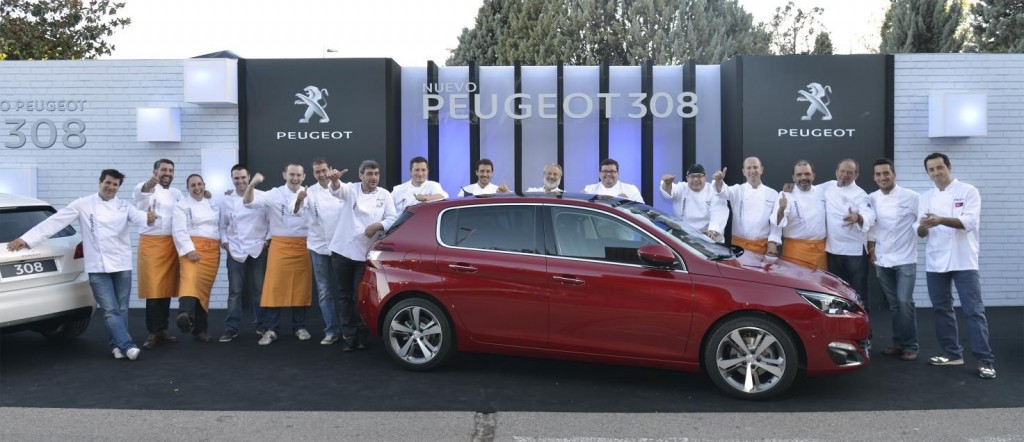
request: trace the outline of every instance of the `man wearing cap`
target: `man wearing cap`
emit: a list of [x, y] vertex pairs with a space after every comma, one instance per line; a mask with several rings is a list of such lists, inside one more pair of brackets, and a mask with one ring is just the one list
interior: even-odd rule
[[555, 163], [551, 163], [546, 165], [543, 171], [543, 186], [539, 187], [532, 187], [527, 189], [527, 192], [539, 192], [556, 194], [564, 192], [558, 187], [561, 183], [563, 173], [561, 166]]
[[811, 163], [805, 160], [800, 160], [794, 165], [792, 183], [785, 184], [774, 205], [770, 219], [772, 225], [782, 229], [783, 247], [781, 258], [811, 268], [827, 269], [826, 240], [826, 211], [824, 190], [812, 184], [815, 177]]
[[619, 197], [641, 203], [645, 203], [639, 190], [635, 185], [624, 183], [619, 181], [619, 165], [616, 160], [609, 158], [600, 162], [600, 182], [594, 184], [588, 185], [583, 189], [583, 193], [606, 196]]
[[723, 181], [727, 169], [724, 168], [713, 175], [715, 191], [720, 198], [730, 202], [732, 209], [732, 232], [731, 243], [752, 252], [772, 256], [778, 256], [778, 245], [781, 241], [781, 229], [771, 224], [770, 219], [772, 208], [778, 198], [778, 192], [762, 183], [763, 166], [759, 158], [751, 156], [743, 161], [743, 173], [747, 182], [726, 187]]
[[693, 164], [686, 170], [686, 185], [675, 183], [675, 175], [665, 174], [661, 177], [662, 184], [660, 188], [662, 195], [673, 202], [674, 214], [686, 224], [700, 231], [716, 242], [721, 242], [725, 239], [722, 234], [728, 219], [728, 208], [724, 200], [718, 197], [712, 187], [706, 181], [705, 168], [700, 164]]

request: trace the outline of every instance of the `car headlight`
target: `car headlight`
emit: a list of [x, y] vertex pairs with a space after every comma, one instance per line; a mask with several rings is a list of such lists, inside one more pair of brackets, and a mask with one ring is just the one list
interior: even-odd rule
[[798, 294], [809, 303], [824, 313], [834, 315], [839, 315], [848, 312], [855, 311], [856, 308], [854, 303], [848, 299], [833, 295], [815, 292], [801, 290], [797, 290]]

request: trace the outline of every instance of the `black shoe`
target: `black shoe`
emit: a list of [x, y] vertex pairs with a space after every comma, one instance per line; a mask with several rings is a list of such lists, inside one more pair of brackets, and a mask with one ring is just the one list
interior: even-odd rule
[[344, 341], [342, 347], [342, 351], [349, 352], [355, 351], [357, 348], [357, 342], [358, 340], [356, 336], [344, 336], [343, 339]]
[[200, 332], [194, 336], [194, 340], [198, 342], [204, 343], [208, 343], [212, 340], [211, 336], [206, 332]]
[[364, 350], [370, 348], [368, 341], [368, 331], [364, 329], [357, 332], [357, 341], [356, 348], [360, 350]]
[[182, 312], [177, 315], [176, 320], [176, 324], [179, 329], [182, 333], [189, 333], [192, 328], [192, 322], [187, 313]]
[[155, 334], [149, 334], [148, 338], [145, 341], [142, 346], [143, 349], [152, 349], [157, 345], [158, 341], [158, 336]]
[[219, 342], [229, 342], [233, 340], [234, 338], [238, 336], [238, 332], [230, 329], [225, 331], [223, 335], [219, 338]]

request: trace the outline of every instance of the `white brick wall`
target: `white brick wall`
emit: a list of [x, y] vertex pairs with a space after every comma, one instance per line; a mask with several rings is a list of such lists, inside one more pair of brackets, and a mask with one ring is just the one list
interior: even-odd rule
[[[38, 170], [38, 196], [59, 209], [74, 199], [96, 191], [99, 172], [106, 168], [116, 168], [127, 176], [119, 196], [128, 200], [135, 185], [151, 176], [153, 161], [167, 157], [176, 163], [174, 187], [184, 190], [184, 180], [190, 173], [201, 173], [201, 148], [238, 148], [238, 111], [236, 106], [200, 106], [183, 102], [183, 60], [159, 60], [103, 61], [85, 60], [80, 61], [0, 61], [0, 100], [85, 100], [84, 112], [32, 112], [11, 110], [0, 113], [0, 119], [23, 118], [32, 121], [45, 117], [56, 121], [60, 133], [61, 122], [69, 118], [81, 118], [85, 123], [86, 145], [78, 150], [65, 148], [59, 141], [49, 149], [39, 149], [30, 142], [18, 149], [2, 148], [3, 165], [32, 165]], [[180, 143], [136, 142], [136, 107], [181, 107], [182, 122]], [[227, 289], [226, 271], [222, 265], [213, 289], [210, 307], [223, 309], [226, 305]], [[11, 141], [7, 131], [13, 127], [4, 123], [0, 132], [0, 141]], [[137, 284], [133, 289], [132, 307], [143, 307], [145, 302], [137, 299]], [[137, 242], [137, 234], [133, 234], [133, 247]]]
[[[1020, 219], [1024, 212], [1024, 193], [1020, 189], [1019, 175], [1024, 168], [1024, 54], [903, 54], [895, 56], [894, 98], [895, 102], [895, 164], [900, 185], [919, 191], [931, 188], [932, 184], [923, 167], [923, 158], [933, 152], [942, 152], [950, 157], [954, 178], [977, 186], [982, 198], [980, 273], [984, 301], [987, 306], [1024, 306], [1024, 235], [1020, 228]], [[928, 94], [934, 91], [950, 91], [988, 94], [988, 135], [983, 137], [928, 138]], [[924, 241], [919, 244], [918, 281], [915, 291], [915, 299], [919, 305], [930, 306], [924, 272]]]

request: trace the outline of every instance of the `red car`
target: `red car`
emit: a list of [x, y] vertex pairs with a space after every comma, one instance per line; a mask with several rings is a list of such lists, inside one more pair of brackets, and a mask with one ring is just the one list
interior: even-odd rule
[[368, 253], [366, 270], [359, 288], [359, 309], [371, 333], [382, 337], [390, 358], [409, 370], [429, 370], [441, 366], [456, 350], [557, 358], [707, 372], [714, 383], [725, 392], [739, 398], [758, 399], [774, 396], [788, 389], [800, 371], [810, 376], [841, 373], [859, 369], [869, 361], [862, 344], [869, 336], [869, 320], [854, 289], [833, 275], [718, 244], [653, 207], [624, 200], [580, 195], [551, 196], [531, 195], [465, 198], [417, 205], [407, 209], [385, 236]]

